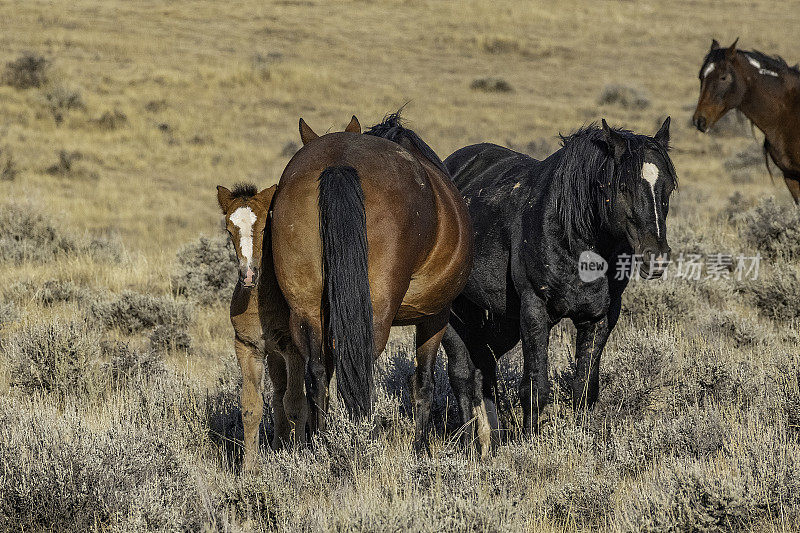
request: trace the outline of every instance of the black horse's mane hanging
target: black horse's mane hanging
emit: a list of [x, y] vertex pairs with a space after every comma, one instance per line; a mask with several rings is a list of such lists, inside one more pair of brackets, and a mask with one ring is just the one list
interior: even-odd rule
[[[737, 52], [751, 57], [757, 61], [762, 67], [780, 74], [785, 74], [789, 73], [795, 75], [800, 76], [800, 69], [799, 65], [789, 66], [783, 58], [777, 55], [771, 56], [757, 50], [737, 50]], [[715, 63], [724, 60], [727, 48], [716, 48], [708, 52], [705, 57], [699, 73], [700, 80], [702, 75], [709, 63]]]
[[253, 184], [249, 183], [237, 183], [231, 192], [231, 197], [238, 199], [244, 199], [252, 197], [256, 195], [258, 191], [257, 187]]
[[557, 209], [570, 246], [579, 238], [590, 241], [601, 226], [607, 223], [616, 201], [619, 191], [625, 189], [634, 190], [642, 178], [641, 173], [644, 162], [645, 148], [655, 151], [670, 170], [670, 177], [677, 187], [677, 177], [668, 154], [668, 148], [651, 137], [635, 134], [628, 130], [613, 128], [615, 132], [626, 141], [627, 147], [618, 164], [614, 161], [613, 150], [608, 147], [604, 131], [594, 123], [567, 136], [561, 136], [562, 148], [542, 163], [554, 165], [552, 186]]
[[433, 164], [446, 175], [450, 176], [441, 159], [437, 155], [413, 130], [404, 127], [399, 110], [398, 112], [387, 115], [382, 122], [371, 127], [365, 134], [384, 138], [399, 144], [401, 140], [405, 138], [414, 146]]

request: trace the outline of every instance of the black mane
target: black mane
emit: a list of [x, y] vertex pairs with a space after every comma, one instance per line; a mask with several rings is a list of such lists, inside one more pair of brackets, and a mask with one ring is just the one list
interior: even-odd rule
[[250, 198], [254, 196], [258, 193], [258, 188], [254, 184], [248, 183], [237, 183], [231, 192], [232, 197], [236, 199], [245, 199]]
[[[780, 74], [785, 74], [789, 73], [800, 76], [800, 67], [797, 65], [789, 66], [783, 58], [777, 55], [771, 56], [757, 50], [737, 50], [737, 53], [744, 54], [751, 57], [760, 63], [762, 67]], [[708, 52], [705, 56], [699, 72], [699, 76], [702, 80], [702, 75], [707, 65], [711, 62], [715, 63], [724, 60], [727, 48], [716, 48]]]
[[414, 146], [432, 163], [444, 174], [450, 176], [442, 161], [432, 149], [412, 130], [404, 127], [399, 111], [384, 117], [383, 121], [367, 130], [365, 134], [384, 138], [399, 144], [401, 140], [405, 138]]
[[619, 191], [627, 188], [633, 190], [640, 180], [645, 150], [649, 149], [658, 153], [670, 170], [670, 176], [677, 187], [677, 177], [668, 154], [668, 148], [649, 136], [635, 134], [629, 130], [614, 128], [615, 132], [627, 140], [627, 148], [617, 165], [605, 139], [604, 131], [594, 123], [567, 136], [561, 136], [562, 148], [543, 162], [554, 165], [552, 186], [562, 227], [566, 230], [569, 247], [578, 238], [590, 241], [598, 228], [607, 223]]

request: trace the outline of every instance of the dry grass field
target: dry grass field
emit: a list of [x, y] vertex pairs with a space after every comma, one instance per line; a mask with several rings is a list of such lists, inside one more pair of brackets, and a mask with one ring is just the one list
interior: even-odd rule
[[[772, 184], [759, 154], [760, 136], [734, 118], [705, 136], [688, 124], [698, 92], [697, 72], [712, 37], [800, 61], [800, 6], [790, 1], [445, 1], [421, 0], [166, 2], [0, 2], [0, 529], [7, 531], [260, 531], [573, 531], [793, 531], [800, 526], [800, 216], [780, 178]], [[572, 411], [563, 381], [572, 372], [571, 324], [554, 329], [550, 351], [555, 401], [548, 424], [534, 438], [515, 437], [483, 463], [454, 444], [455, 416], [442, 360], [437, 368], [436, 433], [431, 457], [416, 457], [406, 378], [413, 369], [410, 332], [397, 330], [378, 366], [379, 397], [374, 419], [358, 425], [333, 412], [330, 430], [308, 448], [274, 454], [266, 446], [258, 475], [239, 475], [238, 376], [226, 303], [234, 276], [216, 202], [215, 186], [244, 180], [271, 186], [298, 145], [297, 120], [300, 115], [318, 132], [341, 130], [354, 112], [368, 126], [405, 103], [408, 122], [443, 158], [465, 144], [488, 140], [542, 157], [558, 148], [557, 136], [599, 119], [653, 135], [665, 115], [672, 115], [673, 158], [680, 181], [667, 224], [674, 253], [761, 255], [759, 280], [675, 279], [633, 283], [624, 296], [624, 314], [603, 356], [600, 403], [585, 416]], [[502, 364], [503, 419], [515, 433], [518, 357]]]

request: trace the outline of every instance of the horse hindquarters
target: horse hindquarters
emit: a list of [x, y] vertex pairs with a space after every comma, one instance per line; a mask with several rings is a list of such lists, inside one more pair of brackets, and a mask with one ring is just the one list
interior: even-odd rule
[[368, 273], [366, 218], [363, 192], [358, 173], [352, 166], [326, 168], [319, 177], [319, 199], [320, 233], [322, 242], [323, 290], [323, 313], [327, 322], [323, 324], [326, 349], [335, 362], [338, 392], [349, 412], [357, 417], [366, 415], [371, 411], [372, 403], [374, 349], [373, 314]]

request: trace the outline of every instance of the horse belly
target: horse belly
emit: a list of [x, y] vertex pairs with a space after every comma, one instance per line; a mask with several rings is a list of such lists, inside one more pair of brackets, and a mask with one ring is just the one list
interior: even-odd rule
[[414, 273], [397, 314], [396, 321], [401, 323], [436, 314], [449, 305], [463, 289], [469, 278], [473, 257], [473, 244], [472, 227], [466, 207], [455, 187], [448, 183], [439, 183], [434, 185], [436, 202], [437, 224], [436, 238], [426, 260]]

